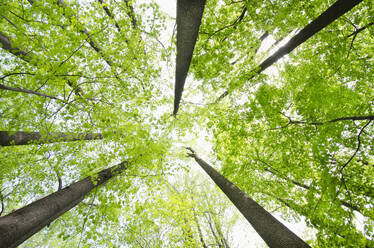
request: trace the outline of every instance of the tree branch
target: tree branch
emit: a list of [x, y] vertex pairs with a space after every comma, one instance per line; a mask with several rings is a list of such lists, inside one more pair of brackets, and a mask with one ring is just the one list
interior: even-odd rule
[[360, 137], [364, 129], [370, 124], [373, 119], [370, 119], [362, 128], [359, 132], [358, 137], [357, 135], [357, 140], [358, 142], [357, 147], [355, 151], [348, 161], [344, 164], [340, 170], [340, 173], [342, 173], [342, 172], [346, 166], [350, 163], [355, 156], [359, 150], [361, 145], [361, 141]]
[[55, 100], [61, 101], [67, 103], [65, 100], [52, 96], [45, 94], [34, 91], [29, 90], [25, 89], [12, 87], [3, 85], [4, 84], [0, 84], [0, 89], [5, 90], [11, 91], [24, 93], [29, 94], [40, 96], [48, 98]]
[[370, 22], [370, 23], [361, 28], [357, 29], [353, 32], [345, 37], [348, 37], [346, 38], [353, 36], [355, 36], [362, 31], [366, 29], [372, 25], [374, 24], [374, 22]]
[[121, 29], [119, 25], [115, 19], [113, 13], [104, 5], [103, 0], [98, 0], [99, 2], [102, 6], [102, 7], [108, 16], [110, 18], [114, 21], [115, 25], [115, 26], [120, 33], [121, 31]]
[[330, 123], [332, 123], [349, 120], [355, 121], [358, 120], [370, 120], [370, 121], [374, 120], [374, 115], [362, 116], [351, 116], [338, 118], [330, 120], [323, 122], [312, 122], [302, 121], [292, 120], [288, 115], [287, 117], [284, 113], [280, 112], [280, 114], [281, 114], [288, 119], [288, 123], [285, 125], [275, 129], [285, 128], [290, 125], [295, 124], [309, 125], [313, 125], [318, 126]]

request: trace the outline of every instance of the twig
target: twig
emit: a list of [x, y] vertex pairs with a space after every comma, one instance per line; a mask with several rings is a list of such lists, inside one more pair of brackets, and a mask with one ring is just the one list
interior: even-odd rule
[[6, 78], [10, 76], [19, 75], [35, 75], [34, 73], [22, 72], [18, 72], [16, 73], [11, 73], [4, 75], [1, 77], [0, 76], [0, 80], [4, 80]]
[[346, 166], [350, 163], [355, 156], [359, 150], [361, 145], [361, 141], [360, 137], [364, 129], [371, 123], [372, 119], [370, 119], [363, 127], [360, 131], [357, 137], [357, 141], [358, 141], [357, 147], [355, 151], [348, 161], [344, 164], [340, 170], [340, 173], [342, 173], [342, 172]]
[[374, 24], [374, 22], [370, 22], [370, 23], [361, 28], [358, 29], [355, 27], [356, 30], [350, 34], [346, 36], [347, 38], [355, 35], [355, 36], [362, 31], [366, 29], [372, 25]]

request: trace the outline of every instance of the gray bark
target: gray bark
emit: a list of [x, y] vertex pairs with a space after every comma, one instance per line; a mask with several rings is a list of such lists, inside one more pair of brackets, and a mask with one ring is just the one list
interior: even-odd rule
[[219, 173], [208, 164], [197, 156], [191, 148], [188, 149], [192, 152], [187, 154], [194, 159], [211, 178], [216, 184], [225, 194], [236, 207], [244, 216], [270, 248], [288, 248], [311, 247], [306, 243], [263, 208], [259, 204], [249, 197], [242, 191]]
[[173, 114], [175, 117], [178, 111], [186, 78], [189, 68], [198, 34], [199, 29], [205, 5], [205, 0], [177, 0], [177, 46], [176, 67], [175, 86], [174, 109]]
[[[258, 70], [256, 72], [256, 76], [272, 65], [285, 55], [288, 54], [301, 44], [327, 26], [341, 16], [349, 11], [363, 0], [339, 0], [332, 5], [324, 12], [301, 30], [283, 46], [278, 49], [275, 53], [270, 56], [258, 66]], [[215, 101], [218, 102], [230, 93], [226, 91]], [[255, 75], [251, 77], [248, 79], [252, 79]]]
[[73, 184], [63, 189], [49, 195], [9, 214], [0, 218], [0, 248], [11, 248], [16, 247], [34, 234], [82, 201], [87, 194], [94, 188], [107, 182], [111, 178], [119, 174], [126, 169], [129, 162], [125, 161], [115, 166], [103, 170], [93, 177], [88, 177]]
[[27, 132], [19, 131], [15, 132], [5, 131], [0, 131], [0, 146], [26, 145], [31, 144], [42, 144], [60, 142], [66, 142], [82, 140], [94, 140], [103, 139], [102, 134], [98, 133], [81, 133], [77, 134], [63, 133], [54, 133], [48, 134], [45, 138], [38, 132]]

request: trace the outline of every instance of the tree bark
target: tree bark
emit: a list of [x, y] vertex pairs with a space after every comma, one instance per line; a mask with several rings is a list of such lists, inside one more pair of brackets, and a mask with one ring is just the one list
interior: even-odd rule
[[176, 65], [175, 88], [174, 107], [173, 114], [175, 117], [178, 111], [186, 78], [189, 68], [198, 34], [199, 29], [205, 5], [205, 0], [177, 0], [177, 48]]
[[119, 25], [115, 19], [113, 14], [109, 9], [104, 3], [103, 0], [98, 0], [104, 10], [109, 17], [110, 18], [114, 21], [115, 25], [116, 29], [117, 27], [118, 32], [121, 32], [121, 29]]
[[126, 12], [126, 13], [129, 17], [130, 18], [132, 23], [133, 29], [137, 29], [138, 25], [137, 23], [138, 23], [137, 19], [136, 18], [134, 8], [131, 1], [127, 0], [124, 0], [125, 3], [128, 9]]
[[193, 216], [195, 224], [196, 224], [198, 232], [202, 247], [205, 248], [207, 248], [207, 245], [206, 245], [204, 240], [203, 237], [200, 225], [197, 218], [196, 213], [193, 209], [193, 212], [194, 216]]
[[[332, 5], [324, 12], [301, 30], [283, 46], [278, 49], [278, 50], [259, 65], [255, 75], [252, 76], [248, 79], [252, 79], [254, 76], [259, 74], [272, 65], [285, 55], [289, 54], [292, 51], [297, 47], [304, 42], [344, 14], [349, 11], [363, 0], [339, 0]], [[230, 93], [226, 90], [221, 96], [217, 98], [216, 102], [221, 100]]]
[[124, 162], [109, 168], [103, 170], [94, 176], [90, 176], [71, 185], [48, 196], [34, 202], [5, 216], [0, 217], [0, 248], [11, 248], [16, 247], [22, 243], [27, 239], [67, 211], [68, 211], [82, 201], [87, 194], [94, 188], [107, 182], [111, 178], [119, 174], [126, 169], [129, 162], [125, 160]]
[[8, 37], [0, 31], [0, 42], [2, 45], [2, 47], [3, 49], [8, 51], [14, 55], [20, 58], [26, 62], [31, 62], [32, 57], [30, 55], [28, 52], [24, 51], [17, 47], [14, 47], [11, 42], [9, 38], [10, 37]]
[[259, 204], [249, 197], [242, 191], [219, 173], [208, 164], [197, 156], [191, 148], [187, 148], [192, 152], [187, 154], [194, 159], [220, 188], [231, 201], [244, 216], [270, 248], [288, 248], [311, 247], [301, 239], [264, 209]]
[[30, 90], [26, 89], [24, 89], [16, 87], [12, 87], [1, 84], [0, 85], [0, 89], [5, 90], [17, 92], [29, 94], [35, 95], [48, 98], [51, 99], [60, 101], [65, 102], [66, 102], [65, 100], [49, 95], [45, 94]]
[[[30, 53], [20, 49], [19, 47], [13, 47], [12, 43], [8, 37], [0, 31], [0, 44], [2, 44], [2, 48], [6, 50], [17, 57], [32, 65], [36, 67], [38, 67], [38, 63], [39, 59], [32, 53]], [[83, 94], [82, 89], [74, 83], [73, 83], [68, 79], [66, 77], [67, 84], [73, 89], [75, 94], [81, 97]], [[7, 87], [8, 91], [11, 88], [6, 86], [3, 86], [3, 89], [5, 89], [4, 87]], [[45, 96], [47, 95], [41, 94]], [[15, 89], [17, 88], [12, 88]]]
[[82, 140], [96, 140], [103, 139], [102, 133], [81, 133], [77, 134], [63, 133], [62, 132], [58, 133], [53, 133], [49, 134], [44, 138], [40, 132], [27, 132], [19, 131], [15, 132], [7, 131], [0, 131], [0, 146], [26, 145], [31, 144], [43, 144], [59, 142], [66, 142]]

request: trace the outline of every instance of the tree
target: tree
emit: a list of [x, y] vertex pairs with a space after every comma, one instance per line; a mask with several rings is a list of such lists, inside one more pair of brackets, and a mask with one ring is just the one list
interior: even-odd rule
[[176, 65], [175, 88], [174, 107], [173, 114], [175, 117], [178, 111], [186, 78], [192, 57], [193, 52], [197, 38], [202, 17], [204, 12], [205, 0], [197, 0], [193, 1], [177, 0], [177, 46]]
[[[367, 44], [373, 41], [370, 16], [371, 3], [363, 2], [313, 36], [281, 61], [277, 68], [273, 67], [248, 81], [251, 74], [247, 74], [269, 55], [258, 49], [258, 38], [267, 31], [276, 40], [300, 29], [329, 7], [323, 2], [315, 2], [307, 6], [300, 3], [260, 3], [246, 2], [227, 5], [207, 4], [199, 38], [190, 70], [199, 82], [192, 92], [203, 92], [204, 105], [185, 104], [189, 112], [196, 111], [209, 129], [213, 131], [214, 141], [214, 152], [222, 165], [221, 173], [264, 207], [278, 207], [283, 213], [284, 218], [306, 219], [307, 224], [317, 230], [316, 241], [311, 245], [326, 247], [357, 246], [361, 247], [372, 246], [373, 215], [370, 208], [372, 200], [372, 186], [367, 183], [373, 180], [371, 143], [373, 130], [371, 119], [373, 108], [367, 99], [373, 93], [369, 82], [373, 80], [370, 70], [372, 63], [365, 54], [373, 54]], [[232, 89], [226, 99], [217, 104], [212, 104], [225, 89]], [[235, 13], [236, 18], [225, 17], [225, 13]], [[356, 216], [361, 216], [362, 224], [358, 225]], [[244, 14], [239, 23], [235, 21]]]
[[[224, 247], [235, 247], [232, 243], [232, 238], [234, 234], [233, 227], [236, 220], [236, 213], [234, 218], [226, 216], [229, 212], [230, 202], [226, 199], [221, 197], [220, 193], [213, 184], [207, 184], [205, 177], [199, 173], [191, 171], [181, 171], [181, 177], [179, 181], [162, 183], [160, 182], [161, 187], [147, 189], [146, 194], [153, 196], [147, 197], [137, 202], [134, 207], [139, 218], [132, 216], [129, 218], [129, 222], [126, 232], [127, 239], [133, 241], [128, 245], [133, 245], [137, 247]], [[133, 212], [129, 208], [128, 212]]]
[[[41, 140], [25, 145], [0, 146], [0, 214], [6, 216], [83, 178], [93, 176], [111, 164], [136, 158], [134, 164], [119, 176], [114, 177], [103, 187], [96, 187], [78, 204], [24, 242], [20, 247], [92, 247], [203, 246], [234, 247], [233, 220], [226, 204], [212, 188], [198, 183], [195, 187], [182, 183], [192, 166], [185, 156], [184, 146], [202, 147], [208, 154], [200, 154], [215, 163], [219, 172], [264, 208], [281, 215], [283, 219], [307, 223], [309, 230], [307, 239], [312, 247], [371, 247], [373, 232], [373, 136], [373, 48], [373, 7], [371, 1], [365, 0], [317, 32], [308, 32], [311, 37], [257, 75], [258, 66], [332, 6], [343, 2], [313, 1], [241, 1], [211, 0], [206, 2], [188, 73], [191, 82], [184, 90], [177, 119], [170, 116], [170, 108], [173, 104], [174, 68], [176, 41], [172, 32], [175, 19], [164, 14], [156, 2], [120, 1], [31, 0], [21, 1], [10, 0], [0, 4], [0, 129], [8, 136], [18, 132], [40, 134], [43, 140], [52, 134], [100, 134], [103, 139], [45, 143]], [[175, 193], [164, 181], [169, 181], [181, 194]], [[231, 92], [217, 103], [216, 99], [226, 91]], [[204, 135], [209, 143], [198, 144]]]
[[[354, 7], [361, 2], [361, 0], [355, 1], [343, 0], [339, 0], [336, 2], [320, 15], [301, 30], [284, 45], [278, 49], [278, 50], [263, 61], [258, 67], [255, 72], [255, 75], [259, 74], [265, 70], [276, 62], [284, 56], [288, 54], [311, 37], [334, 21], [342, 15], [349, 11]], [[224, 97], [230, 92], [226, 91], [216, 100], [219, 101]], [[253, 76], [248, 79], [251, 79], [255, 76]]]
[[25, 132], [21, 131], [15, 132], [4, 131], [0, 131], [0, 145], [4, 146], [19, 145], [24, 145], [28, 144], [33, 143], [41, 144], [58, 142], [65, 141], [91, 140], [103, 139], [102, 134], [96, 133], [97, 134], [83, 133], [78, 134], [60, 133], [47, 134], [45, 138], [42, 137], [41, 133], [37, 132]]
[[105, 184], [108, 180], [117, 175], [127, 168], [130, 163], [126, 161], [119, 164], [101, 171], [93, 177], [88, 177], [70, 185], [69, 186], [41, 199], [36, 201], [31, 204], [0, 218], [0, 228], [1, 232], [0, 237], [0, 242], [3, 247], [16, 247], [38, 231], [75, 206], [80, 203], [89, 192], [96, 187]]
[[[84, 178], [93, 177], [111, 163], [120, 159], [138, 158], [134, 166], [125, 171], [131, 175], [155, 175], [139, 180], [122, 176], [87, 195], [83, 201], [44, 228], [52, 219], [43, 222], [40, 232], [27, 240], [23, 246], [42, 246], [49, 242], [53, 246], [91, 242], [103, 232], [112, 233], [122, 215], [121, 208], [130, 200], [123, 197], [119, 200], [115, 195], [133, 196], [143, 183], [153, 184], [155, 179], [170, 172], [163, 162], [168, 145], [167, 134], [159, 136], [163, 131], [157, 127], [166, 120], [167, 115], [154, 116], [148, 109], [166, 100], [159, 97], [160, 87], [158, 76], [160, 69], [158, 57], [161, 50], [155, 38], [163, 28], [162, 15], [155, 4], [146, 4], [134, 9], [128, 1], [114, 6], [107, 6], [113, 17], [108, 17], [103, 5], [96, 2], [85, 4], [59, 1], [60, 6], [54, 1], [8, 1], [0, 6], [2, 17], [0, 22], [1, 70], [0, 130], [8, 145], [0, 148], [0, 184], [2, 221], [23, 208], [26, 213], [30, 203], [51, 194], [56, 190]], [[8, 144], [20, 144], [17, 139], [20, 135], [27, 138], [23, 146]], [[138, 30], [133, 28], [135, 9], [141, 14], [136, 16]], [[146, 23], [149, 17], [157, 19], [155, 27]], [[121, 243], [120, 235], [113, 236], [112, 243]], [[124, 9], [128, 14], [132, 8], [132, 17], [120, 14]], [[101, 231], [91, 227], [103, 222]], [[101, 245], [110, 246], [109, 241], [101, 240]], [[43, 235], [51, 237], [50, 241], [43, 241]], [[59, 141], [83, 140], [81, 142], [59, 142]], [[95, 215], [89, 213], [92, 208]], [[95, 139], [89, 142], [84, 140]]]
[[311, 247], [307, 244], [285, 226], [277, 220], [274, 217], [237, 187], [220, 174], [204, 161], [198, 157], [192, 148], [187, 149], [191, 152], [187, 154], [193, 158], [204, 170], [231, 201], [245, 217], [268, 245], [270, 247]]

